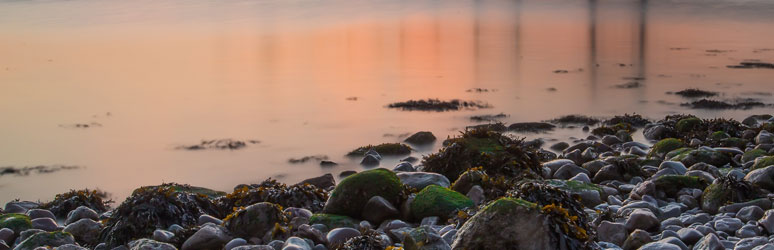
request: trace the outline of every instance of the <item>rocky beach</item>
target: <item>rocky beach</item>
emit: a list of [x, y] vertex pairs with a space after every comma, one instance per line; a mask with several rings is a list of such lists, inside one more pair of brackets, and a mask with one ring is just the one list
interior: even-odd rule
[[[774, 118], [770, 115], [753, 115], [740, 122], [732, 119], [703, 119], [690, 115], [670, 115], [658, 120], [650, 120], [639, 115], [626, 114], [604, 119], [575, 115], [546, 121], [510, 124], [492, 123], [469, 127], [457, 136], [444, 139], [442, 149], [418, 159], [409, 156], [394, 167], [383, 166], [360, 171], [344, 171], [337, 184], [332, 173], [294, 183], [283, 183], [270, 179], [257, 183], [236, 185], [231, 193], [176, 183], [139, 187], [124, 201], [109, 202], [105, 194], [94, 190], [74, 190], [60, 194], [47, 202], [13, 201], [6, 203], [0, 214], [0, 249], [227, 249], [286, 249], [434, 249], [774, 249]], [[363, 165], [378, 165], [382, 157], [390, 155], [408, 155], [414, 147], [433, 142], [437, 138], [428, 132], [419, 132], [406, 139], [406, 144], [392, 143], [357, 148], [348, 155], [361, 159]], [[540, 139], [526, 140], [511, 133], [517, 130], [539, 133], [556, 127], [572, 128], [586, 134], [585, 138], [572, 138], [549, 145]], [[632, 139], [638, 132], [647, 140], [639, 142]]]

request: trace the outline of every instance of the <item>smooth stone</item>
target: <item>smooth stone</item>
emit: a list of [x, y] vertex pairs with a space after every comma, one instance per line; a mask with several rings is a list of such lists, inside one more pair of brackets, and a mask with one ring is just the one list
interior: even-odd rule
[[581, 173], [585, 173], [586, 175], [590, 175], [589, 171], [581, 167], [574, 164], [567, 164], [557, 169], [557, 170], [553, 175], [554, 180], [555, 179], [561, 179], [566, 180], [571, 178], [576, 175]]
[[200, 215], [197, 221], [198, 225], [201, 226], [207, 223], [212, 223], [216, 225], [220, 225], [224, 222], [223, 221], [210, 215], [205, 214], [201, 214], [203, 215]]
[[284, 250], [312, 250], [312, 248], [307, 241], [301, 238], [297, 237], [294, 236], [287, 239], [284, 243], [281, 249]]
[[755, 143], [758, 144], [769, 144], [774, 143], [774, 134], [771, 133], [765, 130], [761, 130], [758, 134], [754, 139]]
[[78, 242], [97, 243], [99, 239], [100, 233], [102, 229], [102, 224], [91, 219], [84, 218], [68, 225], [62, 231], [72, 234]]
[[310, 184], [316, 186], [316, 187], [328, 190], [330, 188], [335, 186], [335, 181], [332, 174], [328, 173], [325, 174], [321, 176], [309, 178], [298, 183], [301, 184]]
[[483, 203], [485, 200], [485, 195], [484, 190], [481, 186], [477, 185], [475, 185], [468, 191], [469, 192], [465, 195], [473, 201], [475, 205], [479, 205]]
[[66, 221], [65, 220], [65, 225], [72, 223], [84, 218], [91, 219], [96, 221], [99, 220], [99, 215], [97, 212], [90, 208], [85, 206], [80, 206], [75, 209], [69, 212], [68, 213]]
[[326, 238], [331, 246], [336, 246], [340, 245], [344, 243], [351, 238], [356, 237], [361, 235], [359, 231], [351, 228], [337, 228], [332, 230], [328, 233]]
[[725, 249], [724, 245], [721, 242], [718, 237], [714, 234], [709, 234], [705, 236], [700, 240], [700, 241], [695, 244], [693, 249], [696, 250], [721, 250]]
[[683, 228], [678, 231], [677, 230], [678, 237], [680, 240], [689, 245], [691, 245], [697, 242], [703, 237], [704, 237], [704, 234], [703, 234], [697, 230], [692, 228]]
[[652, 242], [644, 245], [637, 249], [640, 250], [683, 250], [678, 246], [673, 244], [661, 242]]
[[687, 168], [685, 166], [682, 162], [674, 161], [663, 161], [659, 166], [659, 170], [667, 169], [671, 169], [675, 171], [677, 175], [683, 175], [687, 172]]
[[[128, 248], [124, 247], [124, 249], [131, 250], [177, 250], [177, 248], [170, 244], [148, 239], [139, 239], [130, 242], [127, 244]], [[113, 248], [114, 250], [117, 248]]]
[[237, 247], [241, 246], [248, 245], [248, 243], [245, 239], [239, 238], [235, 238], [230, 241], [224, 246], [224, 250], [231, 250]]
[[757, 199], [745, 202], [740, 203], [736, 203], [720, 207], [719, 212], [724, 213], [732, 212], [735, 213], [746, 207], [755, 206], [759, 207], [764, 210], [771, 209], [772, 207], [772, 202], [767, 198], [760, 198], [762, 199]]
[[7, 228], [3, 228], [1, 229], [0, 230], [0, 240], [2, 240], [6, 242], [11, 242], [13, 241], [15, 236], [15, 232], [11, 229]]
[[750, 224], [745, 224], [747, 225], [741, 226], [743, 227], [736, 231], [735, 235], [740, 238], [748, 238], [757, 236], [761, 236], [762, 230], [759, 226]]
[[740, 219], [742, 222], [755, 221], [756, 221], [763, 217], [764, 213], [763, 209], [757, 206], [748, 206], [739, 210], [736, 214], [736, 218]]
[[169, 242], [174, 238], [175, 234], [169, 231], [161, 229], [157, 229], [153, 232], [152, 239], [154, 240], [162, 242]]
[[716, 231], [722, 231], [731, 234], [740, 229], [741, 229], [744, 224], [740, 219], [734, 218], [725, 218], [717, 220], [716, 220], [714, 224], [714, 227]]
[[751, 250], [756, 247], [762, 245], [769, 243], [768, 242], [768, 238], [764, 237], [755, 237], [751, 238], [748, 238], [739, 240], [734, 246], [734, 250]]
[[638, 249], [640, 247], [648, 243], [652, 242], [652, 238], [650, 237], [649, 233], [643, 230], [637, 229], [636, 229], [628, 236], [623, 245], [623, 249], [628, 250]]
[[774, 233], [774, 210], [767, 210], [764, 214], [763, 216], [758, 222], [765, 230], [771, 234]]
[[[315, 243], [326, 243], [327, 245], [327, 239], [322, 231], [317, 228], [310, 226], [306, 224], [302, 224], [304, 225], [300, 225], [297, 232], [297, 236], [305, 238], [310, 239]], [[368, 222], [366, 221], [362, 221], [366, 223]]]
[[180, 249], [185, 250], [208, 249], [219, 250], [233, 238], [227, 234], [225, 228], [219, 226], [209, 226], [209, 225], [201, 228], [185, 241]]
[[600, 241], [603, 241], [613, 243], [619, 246], [623, 244], [626, 239], [628, 235], [626, 233], [627, 231], [625, 225], [620, 223], [615, 223], [607, 221], [602, 221], [597, 228], [597, 234]]
[[59, 227], [54, 219], [46, 217], [43, 218], [31, 219], [32, 225], [32, 227], [36, 229], [40, 229], [45, 231], [50, 232], [61, 230], [61, 228]]
[[756, 186], [772, 191], [774, 190], [774, 166], [768, 166], [768, 167], [757, 169], [752, 171], [745, 175], [744, 180], [745, 180]]
[[396, 174], [402, 183], [416, 189], [421, 190], [430, 185], [436, 185], [441, 186], [447, 188], [450, 186], [450, 180], [443, 175], [437, 173], [427, 172], [402, 172]]
[[56, 218], [54, 214], [50, 211], [45, 209], [29, 209], [26, 214], [30, 219], [45, 218], [50, 218], [54, 220], [56, 220]]
[[542, 162], [542, 166], [551, 170], [551, 175], [558, 170], [558, 169], [567, 164], [573, 164], [575, 163], [571, 160], [567, 159], [558, 159], [550, 161], [543, 163]]
[[660, 225], [660, 222], [656, 216], [651, 212], [645, 209], [636, 209], [631, 213], [626, 221], [625, 226], [628, 231], [633, 231], [636, 229], [640, 229], [648, 231], [653, 231], [658, 229]]
[[411, 163], [407, 162], [404, 161], [397, 164], [393, 169], [394, 172], [412, 172], [416, 171], [416, 170]]
[[364, 166], [374, 166], [379, 165], [380, 161], [380, 157], [378, 157], [372, 154], [366, 154], [362, 160], [361, 160], [360, 164]]
[[380, 223], [386, 219], [390, 218], [394, 218], [400, 215], [400, 211], [387, 200], [380, 196], [372, 196], [364, 206], [362, 214], [362, 218], [374, 223]]
[[283, 212], [289, 214], [291, 218], [299, 217], [306, 218], [310, 218], [313, 214], [310, 210], [303, 208], [292, 207], [288, 207], [283, 210]]
[[591, 183], [591, 179], [590, 179], [588, 174], [584, 173], [578, 173], [578, 174], [571, 178], [569, 179], [572, 181], [576, 181], [586, 183]]
[[672, 236], [668, 237], [662, 237], [662, 239], [657, 242], [660, 242], [672, 244], [679, 247], [682, 250], [686, 250], [690, 249], [687, 245], [678, 238], [675, 236]]

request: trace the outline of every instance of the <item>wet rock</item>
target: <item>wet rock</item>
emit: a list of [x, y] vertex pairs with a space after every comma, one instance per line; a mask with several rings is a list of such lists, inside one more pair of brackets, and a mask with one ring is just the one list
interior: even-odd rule
[[80, 206], [75, 209], [71, 211], [67, 214], [67, 218], [65, 222], [66, 225], [77, 221], [81, 219], [85, 219], [98, 220], [99, 216], [97, 212], [90, 208], [86, 206]]
[[774, 165], [774, 156], [766, 156], [762, 157], [759, 157], [755, 159], [752, 168], [751, 166], [751, 170], [755, 170], [763, 168]]
[[10, 214], [0, 215], [0, 228], [6, 228], [11, 230], [17, 234], [17, 235], [21, 232], [32, 228], [32, 223], [28, 216], [21, 214], [8, 213]]
[[312, 250], [312, 248], [307, 241], [301, 238], [297, 237], [291, 237], [286, 240], [282, 246], [281, 250]]
[[561, 151], [569, 147], [569, 144], [566, 142], [559, 142], [550, 146], [550, 149], [557, 151]]
[[223, 223], [222, 220], [221, 220], [210, 215], [205, 214], [201, 214], [203, 215], [200, 215], [197, 221], [197, 224], [201, 226], [206, 224], [207, 223], [211, 223], [217, 225], [219, 225]]
[[484, 189], [480, 186], [479, 185], [475, 185], [467, 192], [466, 196], [472, 200], [475, 205], [479, 205], [483, 203], [486, 198]]
[[412, 148], [406, 144], [396, 143], [384, 143], [377, 145], [371, 145], [360, 147], [348, 153], [347, 156], [362, 156], [373, 155], [381, 161], [381, 156], [392, 156], [407, 155], [411, 153]]
[[731, 162], [731, 158], [725, 154], [709, 149], [703, 148], [693, 150], [687, 150], [680, 153], [676, 155], [669, 160], [674, 161], [681, 161], [684, 165], [691, 166], [697, 163], [706, 163], [715, 166], [723, 166]]
[[648, 233], [645, 231], [637, 229], [630, 234], [629, 235], [622, 246], [624, 250], [632, 250], [637, 249], [642, 246], [648, 243], [652, 242], [652, 240]]
[[755, 143], [758, 144], [769, 144], [774, 143], [774, 134], [771, 133], [765, 130], [761, 130], [756, 136], [754, 139]]
[[751, 101], [745, 101], [734, 103], [730, 103], [714, 100], [702, 99], [697, 101], [686, 103], [681, 104], [681, 106], [687, 106], [693, 109], [749, 109], [759, 107], [764, 107], [767, 105], [761, 102]]
[[769, 240], [765, 237], [752, 237], [754, 238], [749, 238], [743, 239], [737, 242], [734, 247], [735, 250], [751, 250], [756, 247], [762, 245], [767, 244]]
[[165, 242], [170, 242], [175, 236], [175, 234], [169, 231], [161, 229], [156, 229], [153, 234], [152, 239], [156, 241]]
[[397, 217], [400, 213], [397, 208], [384, 198], [380, 196], [372, 196], [368, 201], [363, 208], [363, 212], [361, 217], [369, 221], [377, 224], [388, 218], [393, 218]]
[[422, 226], [417, 228], [416, 228], [409, 231], [407, 237], [403, 240], [406, 249], [431, 250], [451, 250], [451, 248], [447, 242], [441, 238], [434, 229], [428, 226]]
[[416, 189], [420, 190], [430, 185], [436, 185], [449, 188], [450, 182], [448, 178], [440, 174], [429, 172], [404, 172], [402, 173], [398, 173], [395, 175], [400, 179], [402, 183]]
[[591, 183], [591, 181], [589, 177], [586, 173], [578, 173], [578, 174], [571, 178], [569, 179], [572, 181], [576, 181], [586, 183]]
[[678, 245], [670, 244], [672, 243], [658, 242], [652, 242], [644, 245], [639, 248], [639, 250], [682, 250]]
[[39, 218], [49, 218], [55, 220], [56, 218], [53, 213], [48, 210], [44, 209], [31, 209], [26, 212], [26, 214], [33, 220]]
[[556, 126], [549, 123], [539, 122], [522, 122], [520, 123], [514, 123], [508, 126], [508, 130], [519, 132], [523, 132], [538, 133], [553, 130]]
[[708, 234], [696, 243], [693, 249], [698, 250], [721, 250], [725, 249], [725, 248], [720, 241], [718, 237], [714, 234]]
[[99, 239], [99, 235], [102, 229], [102, 225], [94, 220], [88, 219], [82, 219], [77, 221], [66, 226], [62, 231], [73, 235], [76, 241], [82, 244], [87, 245], [93, 245], [97, 243]]
[[325, 160], [323, 160], [319, 163], [321, 167], [333, 167], [338, 166], [338, 163], [331, 161]]
[[149, 239], [138, 239], [128, 243], [129, 250], [177, 250], [177, 248], [170, 244], [156, 241]]
[[615, 223], [607, 221], [602, 221], [597, 228], [598, 238], [600, 241], [604, 241], [608, 242], [613, 243], [620, 246], [622, 246], [628, 235], [626, 233], [627, 231], [625, 225], [620, 223]]
[[668, 153], [672, 151], [680, 148], [684, 146], [684, 144], [681, 140], [674, 138], [667, 138], [661, 140], [655, 144], [651, 149], [648, 155], [650, 157], [657, 157], [662, 158]]
[[[254, 237], [261, 238], [268, 232], [274, 229], [276, 223], [282, 222], [286, 219], [279, 206], [275, 204], [266, 202], [257, 203], [236, 211], [224, 219], [223, 226], [235, 236], [248, 239]], [[213, 228], [202, 232], [202, 236], [214, 236], [221, 237], [219, 228]], [[230, 238], [223, 243], [224, 245]]]
[[412, 165], [411, 163], [407, 162], [404, 161], [397, 164], [393, 169], [394, 172], [415, 172], [416, 170]]
[[[341, 215], [327, 214], [314, 214], [309, 220], [309, 224], [321, 224], [330, 229], [343, 227], [356, 228], [359, 223], [359, 221], [350, 217]], [[326, 230], [320, 230], [323, 231], [328, 231]]]
[[719, 219], [714, 222], [714, 227], [716, 231], [722, 231], [730, 234], [734, 234], [734, 232], [740, 229], [741, 229], [744, 224], [741, 220], [734, 218], [722, 218], [724, 219]]
[[328, 244], [327, 239], [325, 234], [320, 230], [306, 224], [302, 224], [304, 225], [299, 226], [297, 234], [297, 236], [305, 238], [310, 239], [314, 242], [320, 244]]
[[329, 242], [329, 246], [335, 247], [343, 244], [351, 238], [361, 235], [360, 232], [352, 228], [337, 228], [332, 230], [328, 233], [326, 237], [328, 242]]
[[755, 221], [756, 221], [762, 218], [764, 214], [764, 210], [761, 208], [757, 206], [746, 206], [738, 211], [736, 214], [736, 218], [740, 219], [742, 222]]
[[429, 144], [435, 142], [436, 138], [431, 132], [427, 131], [420, 131], [410, 136], [406, 139], [404, 141], [411, 144], [418, 145], [424, 145]]
[[774, 166], [770, 166], [761, 169], [757, 169], [750, 172], [744, 177], [744, 180], [747, 181], [753, 185], [762, 188], [772, 191], [774, 191]]
[[591, 173], [587, 170], [574, 164], [567, 164], [557, 169], [553, 176], [554, 179], [561, 179], [566, 180], [571, 178], [581, 173], [588, 175]]
[[646, 139], [653, 140], [658, 140], [663, 139], [666, 135], [668, 133], [669, 129], [662, 125], [658, 124], [656, 125], [648, 126], [643, 130], [643, 134]]
[[651, 211], [642, 209], [636, 209], [631, 213], [626, 221], [625, 226], [628, 231], [633, 231], [636, 229], [640, 229], [648, 231], [654, 231], [659, 229], [660, 223], [658, 219]]
[[708, 91], [697, 89], [686, 89], [673, 93], [675, 94], [684, 97], [691, 98], [706, 97], [710, 97], [718, 95], [718, 93], [716, 92]]
[[45, 218], [41, 218], [33, 219], [31, 220], [32, 226], [32, 227], [36, 229], [40, 229], [45, 231], [50, 232], [61, 230], [61, 228], [57, 225], [56, 221], [50, 218], [46, 217]]
[[63, 232], [40, 232], [42, 233], [37, 233], [25, 239], [18, 244], [13, 250], [31, 250], [43, 246], [47, 246], [56, 247], [68, 244], [74, 244], [75, 242], [74, 238], [71, 234]]
[[229, 242], [232, 238], [226, 231], [224, 227], [218, 226], [208, 225], [203, 227], [202, 227], [197, 231], [182, 244], [181, 250], [189, 250], [201, 249], [218, 250], [222, 249], [225, 244]]
[[397, 175], [389, 170], [381, 169], [374, 169], [355, 174], [342, 180], [331, 193], [330, 197], [323, 209], [323, 213], [328, 213], [344, 215], [355, 217], [361, 216], [363, 208], [370, 198], [374, 196], [380, 196], [384, 198], [392, 204], [400, 204], [401, 199], [402, 185]]
[[332, 187], [335, 186], [335, 181], [332, 175], [333, 174], [328, 173], [321, 176], [310, 178], [299, 182], [299, 184], [302, 184], [307, 183], [323, 189], [327, 189]]
[[691, 228], [683, 228], [676, 232], [677, 233], [680, 240], [690, 245], [695, 243], [699, 241], [704, 236], [702, 233], [695, 229]]
[[[550, 229], [544, 224], [546, 219], [537, 209], [533, 203], [518, 199], [502, 198], [488, 205], [466, 222], [459, 230], [452, 246], [453, 249], [554, 249], [559, 246], [552, 241]], [[512, 225], [523, 225], [518, 227]]]
[[761, 149], [753, 149], [744, 153], [741, 159], [742, 163], [750, 162], [755, 160], [756, 158], [767, 155], [767, 153], [765, 150]]
[[764, 214], [763, 216], [758, 222], [765, 230], [771, 234], [774, 233], [774, 210], [767, 210]]
[[379, 165], [381, 159], [376, 156], [371, 154], [367, 154], [369, 155], [365, 155], [363, 159], [361, 160], [360, 165], [367, 166], [375, 166]]
[[423, 218], [433, 216], [437, 216], [443, 218], [448, 218], [451, 213], [457, 210], [466, 208], [474, 205], [473, 201], [464, 195], [449, 189], [436, 185], [430, 185], [420, 191], [411, 205], [411, 213], [416, 218]]

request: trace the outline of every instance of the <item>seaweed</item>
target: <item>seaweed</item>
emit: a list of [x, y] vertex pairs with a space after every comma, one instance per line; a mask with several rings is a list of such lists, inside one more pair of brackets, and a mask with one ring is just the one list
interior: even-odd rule
[[718, 95], [718, 93], [716, 92], [707, 91], [693, 88], [688, 88], [690, 89], [687, 89], [675, 92], [674, 94], [684, 97], [692, 98], [705, 97], [710, 97]]
[[231, 193], [217, 199], [216, 202], [221, 211], [232, 211], [234, 208], [246, 206], [260, 202], [269, 202], [278, 204], [284, 207], [293, 207], [306, 208], [313, 212], [317, 212], [321, 211], [329, 195], [325, 190], [306, 183], [292, 185], [288, 186], [273, 179], [269, 178], [259, 184], [243, 185], [237, 188]]
[[600, 122], [600, 120], [596, 118], [591, 117], [582, 115], [576, 115], [572, 114], [574, 115], [567, 115], [563, 116], [550, 120], [549, 121], [549, 122], [561, 124], [577, 124], [594, 125]]
[[406, 144], [396, 143], [384, 143], [377, 145], [369, 145], [360, 147], [348, 153], [347, 156], [353, 157], [360, 156], [364, 156], [369, 150], [373, 150], [382, 155], [406, 155], [411, 153], [412, 148]]
[[48, 209], [56, 216], [60, 218], [63, 218], [67, 216], [69, 212], [81, 206], [89, 207], [99, 213], [104, 213], [110, 208], [110, 204], [114, 202], [108, 199], [108, 195], [105, 191], [98, 190], [81, 189], [83, 190], [71, 190], [68, 192], [56, 195], [52, 201], [41, 204], [41, 208]]
[[477, 101], [463, 101], [458, 99], [454, 99], [449, 101], [442, 101], [438, 99], [429, 99], [425, 100], [411, 100], [403, 102], [398, 102], [390, 104], [386, 107], [399, 109], [407, 111], [433, 111], [437, 112], [450, 111], [454, 111], [464, 109], [476, 109], [491, 108], [491, 105]]

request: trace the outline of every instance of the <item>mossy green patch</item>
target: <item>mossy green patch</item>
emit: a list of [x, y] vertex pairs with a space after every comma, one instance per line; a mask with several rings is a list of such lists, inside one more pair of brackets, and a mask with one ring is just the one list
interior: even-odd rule
[[681, 140], [674, 138], [667, 138], [661, 140], [655, 144], [653, 146], [651, 150], [648, 155], [648, 157], [662, 157], [669, 152], [680, 148], [684, 146], [684, 144]]
[[342, 227], [357, 228], [356, 225], [358, 225], [359, 221], [350, 217], [342, 215], [328, 214], [313, 214], [309, 220], [309, 224], [321, 224], [325, 225], [330, 230]]
[[443, 219], [447, 219], [454, 211], [470, 207], [474, 205], [473, 201], [464, 195], [453, 190], [436, 185], [430, 185], [421, 190], [411, 204], [411, 211], [414, 217], [419, 219], [431, 216], [437, 216]]
[[741, 149], [744, 149], [749, 142], [750, 141], [745, 139], [734, 137], [730, 137], [732, 138], [721, 139], [719, 145], [725, 147], [733, 147]]
[[761, 149], [753, 149], [744, 153], [741, 159], [743, 163], [746, 162], [752, 161], [759, 157], [768, 155], [767, 154], [767, 152], [765, 150]]
[[721, 167], [731, 162], [731, 158], [727, 155], [720, 152], [710, 150], [700, 149], [695, 150], [685, 151], [669, 159], [672, 161], [678, 161], [682, 162], [686, 166], [691, 166], [694, 164], [701, 162], [709, 164], [717, 167]]
[[343, 179], [332, 192], [322, 212], [326, 213], [344, 215], [356, 218], [361, 216], [362, 209], [370, 198], [374, 196], [380, 196], [384, 198], [392, 204], [396, 205], [401, 203], [403, 186], [400, 180], [394, 172], [384, 169], [373, 169], [354, 174]]
[[586, 183], [578, 181], [570, 180], [565, 180], [551, 179], [544, 182], [548, 185], [573, 193], [582, 191], [587, 190], [592, 190], [596, 191], [600, 193], [600, 195], [604, 194], [603, 190], [595, 184], [591, 183]]
[[716, 131], [709, 136], [709, 139], [718, 141], [724, 139], [730, 138], [731, 136], [727, 133], [723, 131]]
[[693, 148], [683, 147], [668, 152], [665, 157], [665, 159], [670, 159], [678, 155], [694, 150]]
[[32, 225], [29, 217], [22, 214], [11, 213], [9, 214], [0, 215], [0, 228], [8, 228], [12, 230], [17, 234], [25, 230], [32, 228]]
[[687, 117], [689, 118], [684, 118], [680, 120], [676, 123], [675, 127], [678, 132], [687, 132], [691, 131], [695, 128], [699, 127], [702, 123], [702, 120], [696, 117]]
[[67, 244], [74, 244], [75, 242], [74, 237], [69, 233], [59, 231], [55, 232], [43, 232], [35, 234], [26, 239], [13, 249], [16, 250], [32, 250], [38, 247], [45, 246], [56, 247]]
[[505, 212], [506, 213], [515, 209], [518, 207], [524, 207], [532, 209], [537, 208], [537, 204], [522, 199], [516, 198], [501, 198], [494, 201], [485, 206], [479, 213], [490, 212], [501, 213]]
[[348, 153], [347, 156], [364, 156], [366, 152], [370, 150], [374, 150], [381, 155], [389, 156], [390, 155], [406, 155], [411, 153], [412, 148], [406, 144], [398, 143], [383, 143], [378, 145], [371, 145], [360, 147]]
[[762, 157], [756, 158], [751, 170], [754, 170], [764, 168], [769, 166], [774, 165], [774, 156], [764, 156], [766, 157]]
[[702, 179], [698, 177], [693, 176], [673, 175], [664, 175], [658, 177], [653, 181], [657, 190], [664, 191], [668, 195], [674, 197], [682, 188], [687, 188], [704, 189], [708, 184]]

